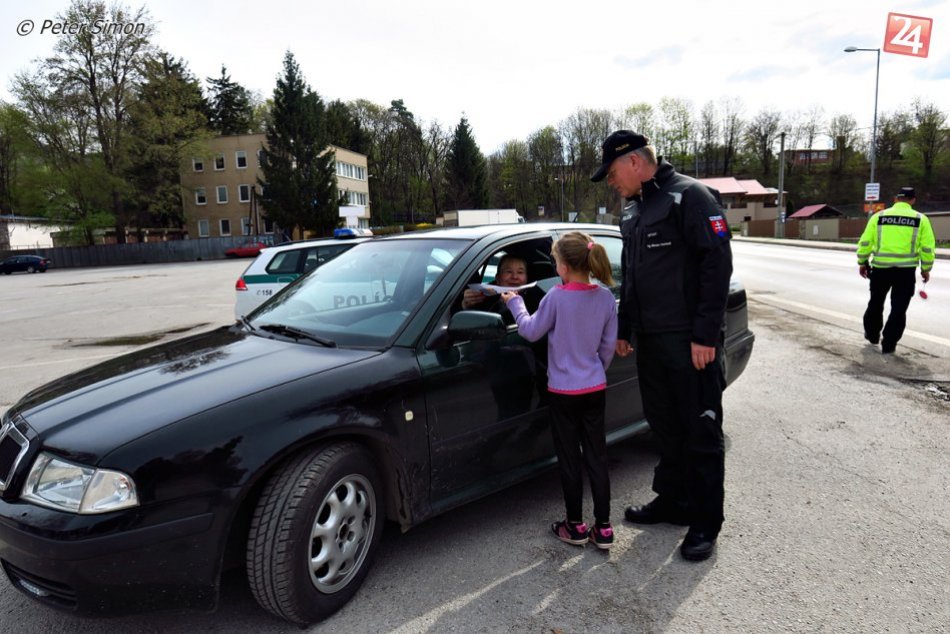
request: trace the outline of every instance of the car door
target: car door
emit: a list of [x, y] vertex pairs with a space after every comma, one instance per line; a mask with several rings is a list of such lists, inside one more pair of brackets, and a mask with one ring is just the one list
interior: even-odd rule
[[546, 401], [546, 371], [537, 351], [546, 343], [531, 344], [519, 336], [515, 325], [509, 326], [503, 338], [490, 340], [452, 341], [445, 334], [452, 315], [460, 309], [459, 300], [466, 284], [472, 281], [489, 281], [491, 262], [497, 262], [498, 252], [519, 249], [531, 253], [538, 252], [549, 258], [552, 237], [548, 234], [533, 241], [523, 241], [500, 245], [484, 255], [463, 274], [460, 281], [451, 290], [452, 301], [442, 311], [424, 349], [418, 356], [425, 385], [430, 444], [432, 507], [437, 511], [493, 490], [543, 463], [553, 461], [554, 453]]

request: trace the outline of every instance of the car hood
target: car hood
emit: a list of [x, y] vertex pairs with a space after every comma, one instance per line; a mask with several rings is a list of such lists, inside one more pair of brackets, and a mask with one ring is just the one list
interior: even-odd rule
[[120, 356], [49, 383], [29, 393], [12, 408], [43, 438], [43, 443], [78, 461], [93, 461], [110, 450], [167, 425], [231, 401], [293, 380], [366, 359], [380, 352], [327, 348], [251, 335], [234, 327], [220, 329]]

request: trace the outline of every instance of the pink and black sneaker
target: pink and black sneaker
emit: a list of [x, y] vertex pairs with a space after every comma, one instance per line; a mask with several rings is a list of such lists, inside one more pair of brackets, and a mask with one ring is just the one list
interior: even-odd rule
[[612, 527], [609, 524], [605, 526], [594, 526], [590, 528], [589, 535], [589, 541], [593, 543], [597, 548], [604, 549], [610, 549], [614, 540]]
[[551, 526], [552, 532], [562, 541], [574, 545], [585, 545], [588, 541], [588, 528], [585, 522], [576, 523], [567, 521], [554, 522]]

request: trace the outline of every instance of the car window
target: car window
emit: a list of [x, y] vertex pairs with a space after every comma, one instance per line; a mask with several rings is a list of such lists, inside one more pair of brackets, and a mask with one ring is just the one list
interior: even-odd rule
[[615, 296], [620, 299], [620, 289], [623, 275], [623, 271], [621, 258], [622, 248], [622, 238], [603, 236], [595, 236], [595, 241], [603, 245], [607, 253], [611, 268], [611, 274], [614, 280], [614, 286], [609, 288]]
[[264, 269], [270, 274], [279, 274], [298, 273], [300, 270], [300, 262], [304, 251], [301, 249], [294, 249], [278, 252], [273, 258]]
[[279, 324], [291, 326], [333, 341], [339, 345], [382, 346], [401, 326], [430, 289], [434, 286], [468, 242], [458, 240], [402, 239], [398, 240], [365, 242], [350, 248], [285, 289], [251, 315], [253, 325]]
[[349, 244], [344, 245], [315, 246], [306, 250], [306, 255], [304, 260], [303, 269], [304, 273], [308, 272], [323, 265], [350, 248], [355, 245]]

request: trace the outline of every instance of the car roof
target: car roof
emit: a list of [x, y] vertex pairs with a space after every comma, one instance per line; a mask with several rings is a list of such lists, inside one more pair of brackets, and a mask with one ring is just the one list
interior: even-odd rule
[[437, 228], [379, 237], [380, 240], [393, 240], [417, 238], [435, 238], [439, 239], [450, 238], [470, 240], [474, 241], [487, 237], [504, 237], [508, 235], [515, 236], [540, 231], [595, 231], [607, 229], [618, 231], [619, 227], [612, 225], [585, 223], [548, 222], [534, 222], [530, 223], [521, 223], [482, 225], [465, 227]]
[[355, 244], [372, 239], [372, 237], [348, 237], [346, 238], [325, 238], [287, 242], [282, 243], [278, 245], [270, 246], [265, 249], [268, 253], [274, 253], [299, 248], [305, 248], [311, 246], [322, 246], [346, 244]]

